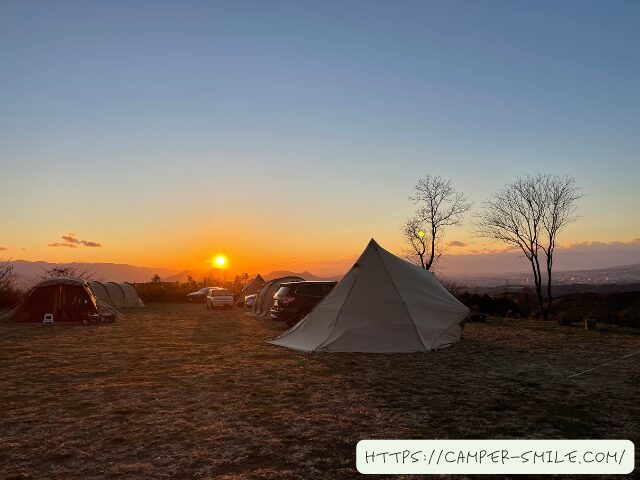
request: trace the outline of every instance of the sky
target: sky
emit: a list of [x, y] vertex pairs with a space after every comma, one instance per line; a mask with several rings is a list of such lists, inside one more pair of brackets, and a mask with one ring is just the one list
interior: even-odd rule
[[448, 255], [489, 255], [501, 250], [472, 233], [473, 212], [498, 188], [521, 174], [544, 172], [574, 175], [585, 196], [579, 203], [581, 219], [562, 234], [562, 245], [637, 245], [640, 234], [640, 135], [640, 1], [597, 1], [290, 1], [0, 1], [0, 257], [25, 260], [108, 262], [175, 268], [203, 268], [214, 255], [225, 254], [234, 271], [301, 270], [341, 273], [373, 236], [386, 249], [399, 253], [403, 247], [399, 225], [416, 208], [408, 198], [417, 179], [429, 173], [449, 177], [474, 205], [463, 226], [449, 229], [444, 240], [465, 246], [449, 247]]

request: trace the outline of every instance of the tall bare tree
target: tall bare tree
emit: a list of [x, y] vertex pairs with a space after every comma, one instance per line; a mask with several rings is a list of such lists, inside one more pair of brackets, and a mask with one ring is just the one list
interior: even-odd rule
[[495, 192], [492, 198], [486, 201], [478, 215], [475, 226], [476, 232], [481, 236], [493, 239], [509, 245], [518, 247], [530, 263], [532, 269], [537, 297], [541, 313], [546, 320], [546, 314], [542, 294], [542, 282], [539, 257], [541, 228], [545, 211], [544, 196], [538, 185], [539, 179], [529, 175], [517, 178], [511, 183]]
[[[477, 218], [476, 231], [482, 236], [494, 239], [506, 244], [518, 247], [531, 264], [539, 307], [543, 318], [547, 319], [547, 311], [552, 302], [552, 274], [554, 255], [558, 235], [567, 225], [578, 219], [576, 202], [581, 196], [573, 177], [547, 174], [539, 174], [534, 176], [528, 175], [520, 177], [496, 192], [490, 200], [486, 201]], [[546, 267], [546, 287], [547, 303], [545, 308], [543, 293], [543, 277], [540, 262], [541, 251]]]
[[543, 190], [544, 200], [544, 213], [542, 219], [542, 226], [544, 235], [540, 245], [546, 256], [547, 284], [547, 304], [550, 309], [552, 302], [552, 271], [554, 259], [554, 253], [558, 235], [564, 228], [578, 219], [577, 208], [577, 201], [582, 197], [574, 177], [568, 175], [560, 176], [559, 175], [540, 175], [540, 186]]
[[441, 254], [439, 247], [442, 243], [445, 228], [449, 226], [461, 225], [464, 214], [470, 209], [471, 205], [466, 199], [463, 193], [456, 190], [453, 185], [451, 180], [440, 176], [428, 175], [418, 181], [414, 187], [414, 194], [408, 198], [417, 204], [418, 208], [413, 216], [406, 220], [402, 227], [403, 234], [413, 254], [419, 258], [422, 268], [430, 270]]

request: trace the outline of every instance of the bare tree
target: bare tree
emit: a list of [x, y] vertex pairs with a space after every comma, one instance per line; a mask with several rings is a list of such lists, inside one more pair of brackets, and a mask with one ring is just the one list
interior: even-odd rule
[[[488, 200], [479, 214], [475, 230], [482, 236], [494, 239], [506, 244], [518, 247], [531, 264], [539, 307], [543, 318], [547, 319], [547, 310], [552, 304], [552, 274], [554, 255], [558, 234], [569, 224], [578, 219], [576, 202], [581, 195], [573, 177], [547, 174], [539, 174], [534, 176], [528, 175], [519, 178], [496, 192], [492, 199]], [[540, 265], [540, 249], [542, 251], [546, 265], [546, 286], [547, 304], [545, 309], [543, 294], [543, 277]]]
[[9, 260], [4, 259], [0, 259], [0, 291], [8, 291], [13, 290], [15, 284], [15, 277], [13, 265]]
[[547, 304], [550, 309], [552, 302], [552, 271], [554, 259], [554, 252], [558, 235], [566, 226], [576, 221], [579, 217], [576, 202], [582, 197], [576, 184], [575, 178], [568, 175], [560, 176], [547, 174], [540, 176], [540, 185], [543, 189], [544, 201], [544, 213], [542, 219], [542, 224], [544, 235], [541, 245], [546, 257], [547, 283]]
[[526, 176], [517, 178], [511, 183], [496, 192], [490, 200], [486, 201], [477, 218], [475, 226], [476, 232], [481, 236], [493, 239], [509, 245], [518, 247], [531, 264], [538, 301], [541, 313], [546, 320], [546, 314], [542, 294], [542, 282], [539, 257], [541, 229], [545, 212], [544, 196], [539, 185], [539, 177]]
[[21, 293], [16, 286], [16, 278], [13, 265], [11, 261], [7, 259], [0, 259], [0, 310], [6, 307], [12, 307], [21, 301]]
[[53, 278], [64, 277], [69, 278], [79, 278], [88, 281], [93, 279], [94, 273], [88, 270], [82, 268], [76, 265], [58, 265], [45, 270], [38, 278], [42, 280]]
[[420, 263], [423, 268], [430, 270], [441, 254], [438, 248], [441, 243], [444, 230], [447, 226], [461, 225], [464, 214], [470, 209], [471, 205], [466, 199], [463, 193], [458, 191], [454, 188], [451, 180], [438, 176], [428, 175], [418, 181], [414, 187], [414, 195], [408, 198], [417, 204], [418, 208], [413, 217], [409, 218], [402, 226], [403, 233], [414, 254], [420, 259]]

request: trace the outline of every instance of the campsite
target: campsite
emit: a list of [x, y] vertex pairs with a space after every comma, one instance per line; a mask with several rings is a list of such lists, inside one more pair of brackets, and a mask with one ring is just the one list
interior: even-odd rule
[[444, 480], [640, 478], [640, 140], [640, 1], [383, 0], [312, 1], [282, 0], [1, 1], [0, 11], [0, 480], [265, 480], [440, 479]]
[[126, 310], [126, 321], [94, 326], [66, 323], [47, 326], [19, 323], [0, 323], [0, 368], [2, 375], [0, 430], [0, 454], [3, 478], [185, 478], [271, 478], [354, 478], [356, 474], [353, 458], [355, 445], [360, 438], [635, 438], [640, 426], [640, 405], [627, 396], [640, 382], [635, 362], [623, 362], [570, 379], [570, 375], [605, 362], [640, 343], [639, 330], [619, 328], [602, 331], [585, 331], [537, 321], [490, 318], [486, 324], [467, 323], [460, 343], [434, 353], [382, 354], [326, 353], [306, 354], [264, 342], [283, 333], [280, 325], [269, 320], [248, 315], [241, 309], [209, 312], [201, 304], [173, 303]]

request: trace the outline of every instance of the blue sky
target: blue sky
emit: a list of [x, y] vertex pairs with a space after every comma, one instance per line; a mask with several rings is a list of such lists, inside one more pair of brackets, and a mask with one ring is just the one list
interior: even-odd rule
[[[413, 208], [407, 198], [416, 179], [429, 172], [449, 176], [477, 206], [494, 190], [519, 173], [545, 171], [574, 174], [587, 195], [581, 204], [582, 220], [567, 232], [567, 241], [629, 241], [640, 236], [637, 184], [640, 173], [640, 1], [321, 2], [3, 1], [0, 5], [0, 158], [4, 180], [2, 222], [13, 227], [0, 238], [14, 256], [62, 258], [42, 245], [70, 231], [104, 243], [96, 258], [158, 264], [169, 255], [193, 263], [207, 250], [237, 250], [256, 241], [237, 218], [252, 217], [266, 256], [274, 261], [282, 255], [282, 237], [290, 239], [288, 261], [306, 258], [306, 249], [296, 245], [311, 241], [316, 256], [330, 260], [358, 251], [372, 235], [393, 246], [400, 246], [399, 223]], [[449, 233], [469, 242], [470, 227]], [[187, 242], [193, 255], [178, 253], [175, 245]], [[152, 249], [145, 241], [148, 236], [157, 239]]]

